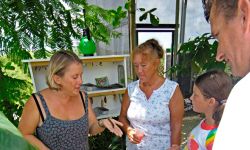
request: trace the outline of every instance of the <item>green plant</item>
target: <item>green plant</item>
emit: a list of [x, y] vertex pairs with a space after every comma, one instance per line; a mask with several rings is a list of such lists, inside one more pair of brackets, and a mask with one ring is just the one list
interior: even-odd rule
[[0, 111], [5, 112], [3, 113], [7, 116], [9, 120], [17, 126], [18, 125], [18, 121], [22, 111], [24, 104], [27, 100], [32, 92], [33, 87], [32, 86], [31, 80], [27, 74], [24, 74], [23, 70], [18, 66], [12, 62], [11, 62], [5, 57], [0, 57], [0, 94]]
[[123, 139], [114, 135], [115, 134], [108, 132], [110, 131], [106, 130], [100, 134], [93, 136], [89, 137], [89, 141], [90, 149], [93, 150], [119, 150], [124, 149], [121, 147], [125, 146], [123, 144]]
[[153, 12], [158, 8], [154, 8], [149, 10], [145, 12], [145, 9], [143, 8], [139, 8], [139, 11], [144, 12], [139, 18], [140, 21], [146, 20], [148, 15], [150, 16], [150, 21], [153, 26], [158, 26], [159, 24], [159, 18], [153, 14], [151, 13]]
[[188, 41], [188, 42], [183, 43], [180, 47], [177, 53], [177, 57], [179, 58], [178, 64], [177, 64], [170, 68], [167, 72], [169, 76], [176, 75], [179, 84], [183, 93], [184, 97], [190, 97], [192, 90], [193, 82], [196, 77], [201, 74], [209, 70], [214, 69], [218, 69], [223, 70], [229, 73], [229, 68], [226, 64], [225, 62], [218, 62], [215, 58], [218, 45], [218, 42], [208, 33], [204, 33], [204, 34]]
[[[144, 8], [138, 8], [137, 11], [142, 12], [144, 13], [139, 17], [139, 21], [141, 21], [146, 20], [149, 15], [150, 21], [150, 23], [154, 26], [158, 26], [160, 21], [158, 17], [152, 13], [157, 10], [157, 8], [153, 8], [149, 10], [147, 10]], [[133, 8], [132, 5], [135, 5], [135, 0], [127, 0], [126, 4], [125, 5], [125, 10], [126, 8], [129, 13], [135, 13], [135, 10], [130, 9]]]
[[[121, 34], [114, 30], [121, 24], [121, 20], [125, 18], [127, 13], [121, 6], [116, 9], [104, 9], [96, 5], [89, 5], [86, 0], [54, 0], [50, 1], [34, 0], [25, 1], [15, 0], [10, 1], [8, 0], [0, 0], [0, 9], [1, 13], [0, 18], [0, 33], [1, 53], [3, 53], [12, 61], [20, 65], [22, 59], [27, 59], [26, 55], [28, 51], [35, 51], [34, 56], [37, 58], [46, 58], [50, 53], [52, 49], [54, 51], [62, 49], [66, 49], [73, 50], [73, 39], [79, 40], [82, 35], [83, 28], [89, 27], [92, 36], [97, 41], [101, 41], [107, 43], [109, 42], [111, 37], [117, 37]], [[86, 19], [84, 19], [83, 9], [85, 9], [86, 15]]]
[[208, 70], [217, 68], [215, 69], [227, 70], [228, 68], [225, 62], [219, 62], [215, 59], [217, 47], [218, 47], [218, 42], [208, 33], [204, 33], [204, 34], [186, 42], [181, 45], [179, 51], [178, 49], [177, 55], [179, 58], [179, 64], [178, 64], [174, 66], [169, 69], [169, 73], [177, 72], [177, 74], [181, 74], [186, 73], [191, 71], [192, 77], [194, 78], [198, 75]]
[[2, 150], [6, 149], [15, 150], [35, 150], [35, 148], [31, 145], [23, 138], [21, 134], [18, 130], [4, 115], [0, 110], [0, 149]]

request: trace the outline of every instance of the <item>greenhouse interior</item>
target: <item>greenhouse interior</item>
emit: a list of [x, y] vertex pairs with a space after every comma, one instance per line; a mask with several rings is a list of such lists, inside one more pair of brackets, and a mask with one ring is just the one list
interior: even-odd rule
[[[215, 140], [215, 150], [221, 150], [220, 145], [231, 145], [219, 142], [226, 130], [220, 130], [227, 120], [230, 110], [236, 122], [241, 118], [234, 117], [237, 110], [231, 111], [229, 103], [223, 114], [224, 107], [228, 97], [233, 98], [231, 90], [250, 71], [248, 64], [250, 59], [249, 53], [237, 54], [230, 49], [237, 49], [236, 41], [245, 48], [249, 45], [245, 42], [241, 42], [238, 38], [249, 38], [247, 25], [244, 29], [244, 21], [249, 21], [250, 15], [244, 18], [244, 12], [250, 5], [246, 0], [237, 0], [228, 5], [223, 0], [221, 8], [218, 0], [158, 0], [154, 1], [144, 0], [55, 0], [51, 1], [17, 0], [1, 0], [0, 5], [0, 121], [0, 150], [67, 149], [104, 150], [184, 150], [212, 149], [215, 135], [218, 127], [218, 141]], [[242, 12], [243, 20], [239, 23], [240, 29], [234, 28], [237, 23], [233, 17], [241, 17], [233, 11]], [[230, 12], [224, 16], [217, 12], [216, 8]], [[226, 41], [226, 36], [232, 36], [236, 30], [235, 36]], [[244, 101], [238, 109], [248, 106]], [[248, 95], [240, 93], [243, 98]]]

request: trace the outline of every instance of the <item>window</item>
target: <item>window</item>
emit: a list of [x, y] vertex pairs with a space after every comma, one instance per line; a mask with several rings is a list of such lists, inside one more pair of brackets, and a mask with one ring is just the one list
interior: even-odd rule
[[168, 68], [172, 66], [173, 64], [173, 52], [172, 52], [174, 41], [174, 33], [175, 25], [171, 24], [160, 24], [159, 26], [155, 27], [150, 24], [137, 24], [136, 29], [136, 33], [137, 45], [138, 45], [144, 42], [149, 39], [153, 38], [157, 40], [162, 47], [164, 51], [164, 70], [162, 71], [166, 72]]

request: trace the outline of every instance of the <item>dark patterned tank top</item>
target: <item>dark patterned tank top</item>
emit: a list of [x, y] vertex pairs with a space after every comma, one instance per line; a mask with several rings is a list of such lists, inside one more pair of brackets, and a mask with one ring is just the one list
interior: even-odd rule
[[46, 114], [46, 118], [41, 126], [36, 128], [36, 137], [42, 141], [46, 146], [52, 150], [87, 150], [89, 149], [88, 140], [88, 134], [89, 130], [88, 125], [88, 98], [86, 92], [85, 95], [85, 104], [82, 96], [81, 94], [82, 103], [83, 101], [83, 106], [85, 109], [85, 113], [80, 119], [74, 120], [61, 120], [51, 116], [46, 103], [43, 96], [38, 92], [37, 95], [40, 97], [42, 105], [44, 109]]

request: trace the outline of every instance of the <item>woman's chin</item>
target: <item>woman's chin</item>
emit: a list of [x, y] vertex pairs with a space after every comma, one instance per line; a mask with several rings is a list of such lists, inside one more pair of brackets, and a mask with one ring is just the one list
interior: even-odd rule
[[193, 111], [199, 113], [201, 113], [194, 107], [193, 106]]
[[75, 89], [72, 93], [72, 95], [76, 96], [77, 95], [79, 94], [80, 90], [81, 89]]
[[76, 91], [72, 94], [77, 95], [78, 95], [80, 91]]
[[144, 78], [140, 78], [140, 82], [143, 83], [147, 83], [149, 81]]

